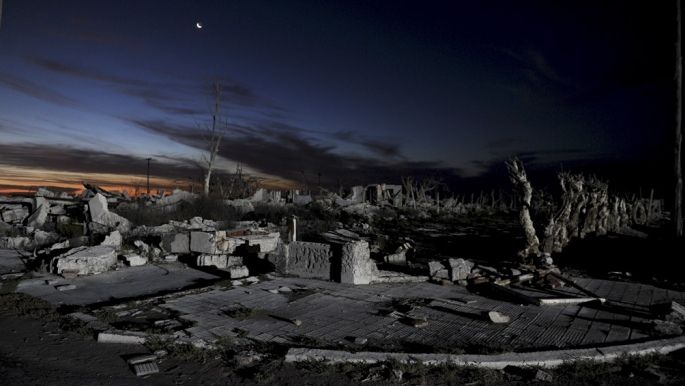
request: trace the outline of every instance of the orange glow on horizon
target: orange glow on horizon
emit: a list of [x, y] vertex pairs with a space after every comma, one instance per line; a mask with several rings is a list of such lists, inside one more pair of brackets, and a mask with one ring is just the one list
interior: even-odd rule
[[[134, 196], [147, 193], [147, 179], [145, 175], [127, 175], [103, 173], [83, 173], [59, 171], [0, 165], [0, 194], [30, 194], [36, 191], [40, 186], [53, 190], [65, 191], [71, 194], [78, 194], [84, 190], [83, 183], [94, 184], [107, 191], [125, 193]], [[200, 182], [194, 182], [194, 189], [192, 189], [193, 182], [183, 179], [173, 179], [150, 176], [150, 188], [151, 194], [157, 194], [163, 190], [170, 192], [176, 188], [189, 191], [193, 190], [198, 192], [202, 190]], [[293, 188], [294, 184], [290, 181], [279, 178], [260, 178], [259, 186], [267, 189], [284, 190]]]

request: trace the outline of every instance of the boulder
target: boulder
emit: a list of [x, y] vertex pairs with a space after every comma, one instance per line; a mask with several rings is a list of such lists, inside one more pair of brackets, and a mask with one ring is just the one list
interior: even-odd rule
[[109, 270], [116, 264], [117, 258], [116, 253], [114, 248], [110, 246], [95, 246], [93, 247], [81, 247], [72, 249], [63, 254], [53, 258], [51, 266], [53, 266], [55, 273], [62, 274], [65, 272], [73, 273], [80, 275], [98, 274]]

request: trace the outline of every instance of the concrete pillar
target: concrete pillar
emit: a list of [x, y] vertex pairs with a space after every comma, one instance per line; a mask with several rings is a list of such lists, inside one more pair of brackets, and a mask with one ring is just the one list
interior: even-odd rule
[[296, 241], [297, 235], [297, 217], [293, 215], [288, 221], [288, 242], [292, 242]]

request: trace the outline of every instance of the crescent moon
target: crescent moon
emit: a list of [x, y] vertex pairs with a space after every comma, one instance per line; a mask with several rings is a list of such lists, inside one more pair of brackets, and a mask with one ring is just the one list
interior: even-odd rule
[[196, 28], [198, 29], [202, 29], [203, 27], [203, 25], [199, 22], [196, 23]]

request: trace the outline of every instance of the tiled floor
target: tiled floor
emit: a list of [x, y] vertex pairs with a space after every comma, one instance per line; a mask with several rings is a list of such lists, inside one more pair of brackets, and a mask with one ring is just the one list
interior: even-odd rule
[[[181, 317], [197, 323], [189, 331], [193, 336], [211, 341], [221, 336], [236, 335], [240, 330], [260, 340], [291, 341], [304, 337], [331, 344], [350, 337], [361, 337], [392, 344], [417, 344], [448, 348], [481, 346], [495, 348], [504, 347], [518, 349], [575, 347], [579, 346], [615, 343], [648, 338], [651, 330], [646, 310], [653, 302], [669, 300], [684, 301], [685, 294], [640, 284], [591, 279], [578, 279], [577, 283], [609, 301], [608, 306], [574, 305], [543, 306], [523, 305], [476, 295], [459, 286], [442, 286], [430, 283], [386, 284], [355, 286], [309, 279], [279, 277], [248, 286], [214, 290], [168, 300], [164, 306], [180, 313]], [[425, 327], [417, 328], [386, 314], [385, 310], [392, 310], [391, 301], [400, 299], [418, 299], [417, 304], [407, 315], [416, 318], [427, 318], [428, 323]], [[221, 310], [237, 303], [258, 311], [255, 315], [244, 320], [237, 320], [226, 315]], [[483, 312], [495, 310], [511, 316], [511, 323], [502, 325], [494, 324], [483, 317]], [[268, 291], [283, 286], [293, 289], [294, 293], [273, 293]], [[577, 293], [575, 290], [559, 289], [559, 295]], [[296, 319], [302, 322], [299, 326], [288, 320]], [[534, 297], [536, 291], [528, 291]]]

